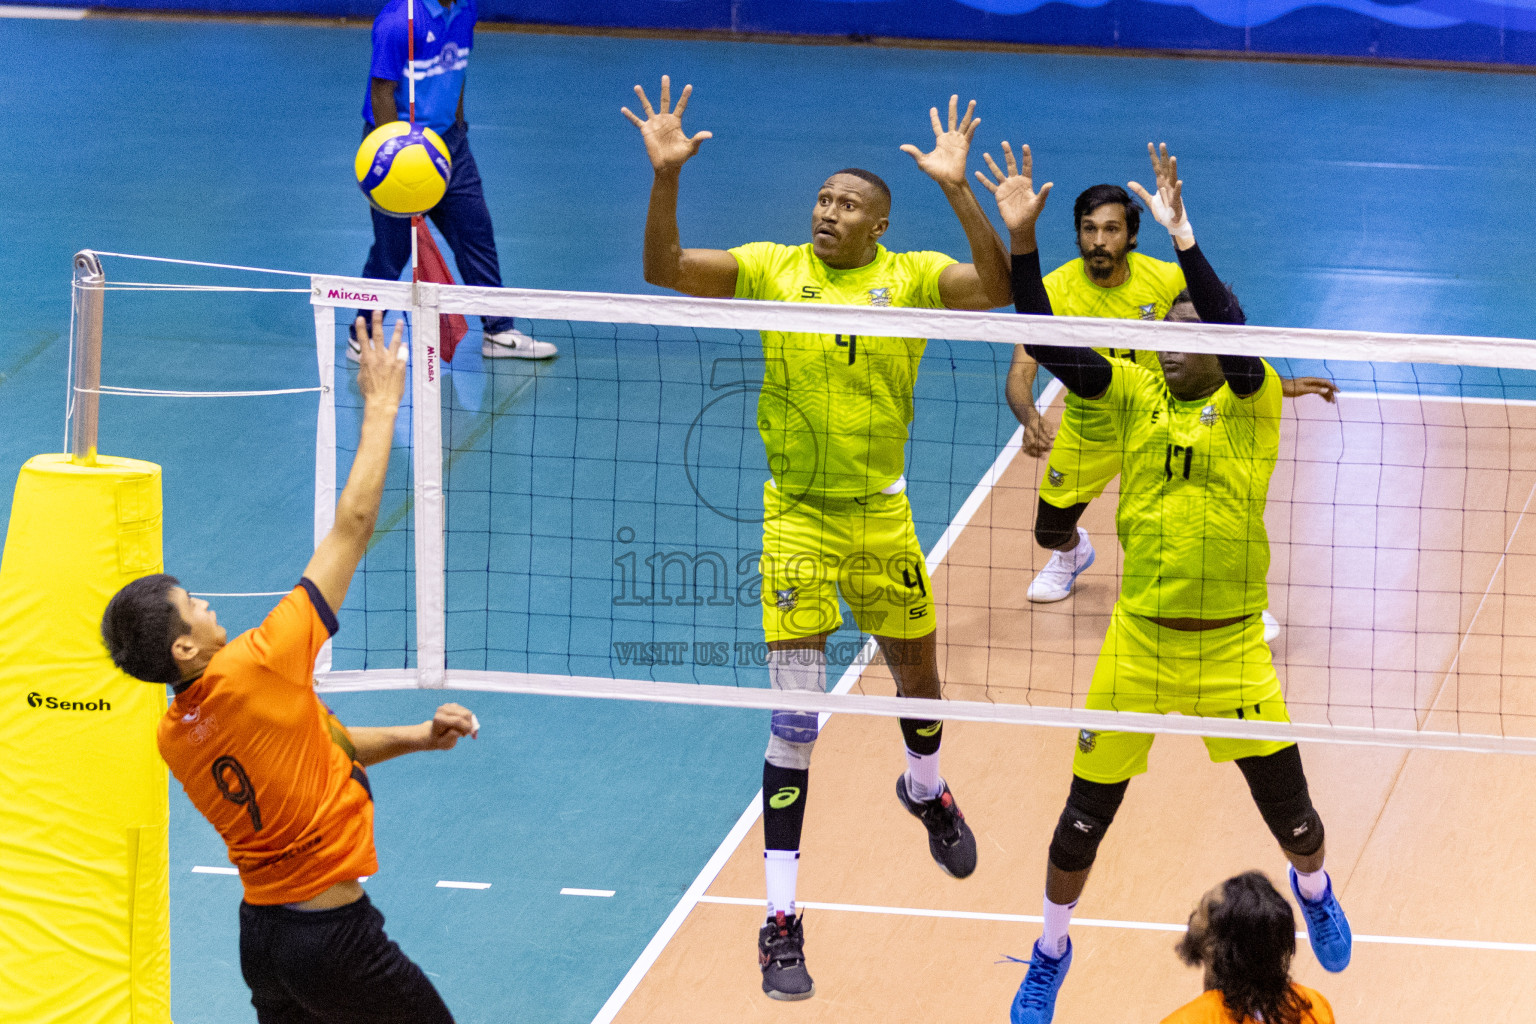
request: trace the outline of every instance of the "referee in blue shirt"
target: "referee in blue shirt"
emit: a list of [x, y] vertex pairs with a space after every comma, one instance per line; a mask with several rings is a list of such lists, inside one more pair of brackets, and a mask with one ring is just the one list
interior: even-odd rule
[[[466, 285], [502, 287], [492, 224], [476, 163], [470, 151], [463, 111], [463, 91], [477, 17], [476, 0], [415, 0], [414, 69], [409, 68], [406, 0], [389, 0], [373, 22], [370, 80], [362, 111], [366, 134], [380, 124], [408, 117], [408, 73], [416, 78], [416, 121], [436, 131], [448, 146], [453, 165], [446, 195], [428, 214], [452, 249], [461, 281]], [[410, 221], [371, 210], [374, 239], [362, 276], [369, 278], [397, 281], [410, 260]], [[484, 358], [549, 358], [558, 352], [553, 344], [535, 340], [516, 330], [512, 317], [482, 316]], [[358, 338], [349, 335], [348, 359], [358, 360]]]

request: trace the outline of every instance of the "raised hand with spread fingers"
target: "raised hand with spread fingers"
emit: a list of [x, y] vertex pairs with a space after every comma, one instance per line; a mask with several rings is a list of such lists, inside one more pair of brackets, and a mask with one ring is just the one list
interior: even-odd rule
[[662, 75], [658, 109], [653, 108], [642, 86], [633, 86], [646, 116], [643, 120], [625, 106], [620, 112], [639, 129], [654, 175], [644, 235], [643, 272], [647, 282], [702, 297], [729, 297], [734, 295], [738, 271], [737, 261], [726, 250], [682, 248], [677, 220], [677, 207], [681, 167], [697, 153], [702, 142], [713, 137], [710, 131], [701, 131], [690, 137], [682, 128], [682, 117], [692, 93], [691, 84], [685, 86], [672, 110], [670, 76]]
[[678, 99], [675, 110], [671, 109], [670, 76], [662, 75], [658, 101], [659, 109], [653, 108], [642, 86], [637, 84], [634, 90], [646, 115], [644, 121], [626, 107], [621, 108], [621, 113], [640, 129], [649, 159], [656, 172], [676, 171], [697, 152], [703, 141], [712, 138], [712, 132], [702, 130], [689, 138], [682, 126], [682, 117], [692, 93], [692, 84], [685, 85]]
[[1195, 238], [1182, 197], [1182, 182], [1178, 176], [1177, 158], [1169, 154], [1166, 143], [1155, 145], [1149, 142], [1148, 150], [1156, 181], [1156, 194], [1151, 193], [1136, 181], [1128, 182], [1128, 187], [1139, 196], [1154, 219], [1168, 230], [1177, 249], [1185, 250], [1195, 245]]
[[969, 149], [974, 132], [981, 122], [974, 114], [976, 101], [970, 100], [962, 118], [958, 111], [958, 95], [952, 95], [949, 101], [947, 130], [941, 122], [937, 108], [930, 108], [930, 118], [936, 142], [932, 151], [924, 153], [914, 144], [902, 144], [901, 150], [913, 157], [919, 167], [943, 187], [963, 187], [967, 186], [966, 169]]
[[936, 107], [930, 108], [930, 120], [935, 137], [934, 148], [926, 153], [914, 144], [904, 144], [899, 149], [912, 157], [921, 170], [939, 184], [966, 232], [972, 254], [972, 264], [956, 264], [947, 268], [940, 280], [940, 292], [946, 307], [960, 309], [989, 309], [1006, 303], [1010, 295], [1009, 272], [1006, 253], [969, 184], [966, 172], [970, 144], [980, 120], [974, 116], [977, 101], [970, 100], [962, 117], [958, 105], [958, 95], [951, 95], [948, 106], [947, 128]]
[[997, 166], [990, 153], [983, 153], [984, 159], [996, 182], [979, 170], [975, 172], [976, 177], [993, 195], [1003, 220], [1010, 233], [1011, 252], [1023, 254], [1035, 251], [1035, 227], [1053, 183], [1045, 183], [1037, 192], [1033, 186], [1032, 154], [1029, 145], [1022, 145], [1017, 161], [1009, 143], [1005, 139], [1001, 144], [1007, 174]]

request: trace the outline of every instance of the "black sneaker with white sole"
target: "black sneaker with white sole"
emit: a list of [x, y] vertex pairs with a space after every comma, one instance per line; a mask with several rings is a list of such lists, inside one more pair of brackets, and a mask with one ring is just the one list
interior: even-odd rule
[[790, 919], [781, 911], [768, 918], [759, 933], [759, 962], [763, 975], [762, 990], [771, 998], [788, 1001], [807, 999], [814, 995], [814, 983], [807, 971], [804, 958], [803, 913]]
[[898, 777], [896, 788], [898, 797], [905, 808], [913, 815], [921, 820], [929, 832], [930, 854], [945, 872], [956, 878], [965, 878], [974, 872], [977, 862], [977, 849], [974, 834], [967, 824], [946, 782], [937, 798], [920, 802], [911, 798], [907, 791], [906, 772]]

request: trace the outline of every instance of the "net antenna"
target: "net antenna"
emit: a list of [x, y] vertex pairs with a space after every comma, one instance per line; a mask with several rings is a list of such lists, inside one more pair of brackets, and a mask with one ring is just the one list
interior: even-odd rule
[[[408, 115], [410, 128], [413, 132], [416, 126], [415, 93], [416, 70], [414, 55], [414, 0], [407, 0], [408, 38], [408, 60], [407, 71], [408, 93]], [[415, 215], [410, 218], [411, 228], [411, 270], [413, 285], [418, 279], [417, 265], [418, 259], [417, 233], [423, 222], [422, 215]]]
[[83, 250], [74, 255], [72, 288], [69, 390], [66, 403], [66, 419], [70, 428], [67, 448], [75, 465], [88, 466], [96, 465], [105, 279], [104, 272], [96, 253], [90, 250]]

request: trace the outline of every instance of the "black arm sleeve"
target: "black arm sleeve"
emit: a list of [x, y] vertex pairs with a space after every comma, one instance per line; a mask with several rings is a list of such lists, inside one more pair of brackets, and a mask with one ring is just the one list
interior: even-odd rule
[[[1197, 244], [1185, 250], [1176, 250], [1195, 309], [1203, 322], [1240, 325], [1245, 323], [1245, 316], [1232, 294], [1220, 280]], [[1245, 398], [1257, 392], [1262, 386], [1265, 374], [1264, 362], [1258, 357], [1220, 356], [1219, 360], [1228, 385], [1237, 396]]]
[[1220, 355], [1218, 359], [1227, 383], [1235, 395], [1241, 398], [1246, 398], [1258, 392], [1262, 386], [1265, 378], [1265, 365], [1261, 357]]
[[[1063, 385], [1080, 397], [1097, 398], [1107, 390], [1112, 379], [1112, 371], [1108, 360], [1091, 349], [1038, 345], [1025, 345], [1028, 354], [1062, 381]], [[1012, 254], [1011, 261], [1013, 293], [1016, 311], [1021, 314], [1052, 315], [1051, 305], [1041, 277], [1038, 250], [1028, 254]]]
[[1192, 301], [1202, 321], [1206, 323], [1231, 324], [1245, 324], [1244, 314], [1232, 294], [1220, 280], [1197, 244], [1185, 250], [1176, 250], [1178, 260], [1184, 273]]
[[1036, 315], [1052, 315], [1052, 309], [1042, 279], [1039, 253], [1037, 249], [1032, 254], [1011, 254], [1011, 274], [1013, 299], [1017, 313]]
[[1089, 348], [1080, 348], [1038, 345], [1026, 345], [1025, 349], [1028, 354], [1062, 381], [1064, 386], [1080, 397], [1090, 399], [1098, 398], [1106, 392], [1112, 380], [1113, 371], [1108, 359]]

